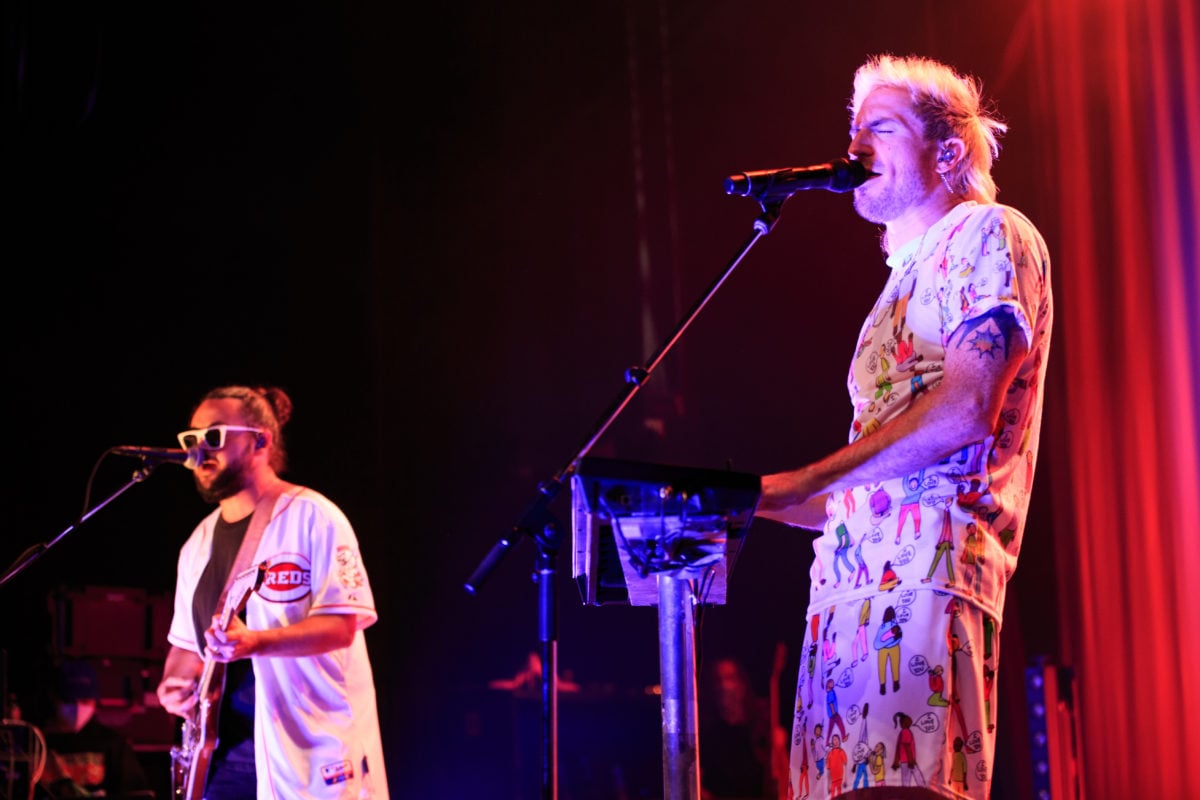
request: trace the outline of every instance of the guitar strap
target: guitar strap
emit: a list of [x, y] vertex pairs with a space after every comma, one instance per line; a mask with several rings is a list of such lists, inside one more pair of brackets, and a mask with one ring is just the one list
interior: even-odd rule
[[250, 523], [244, 536], [215, 608], [219, 610], [225, 607], [228, 592], [235, 578], [249, 569], [265, 527], [274, 517], [274, 507], [281, 494], [287, 493], [287, 503], [280, 509], [281, 513], [302, 488], [281, 480], [261, 496], [253, 511]]

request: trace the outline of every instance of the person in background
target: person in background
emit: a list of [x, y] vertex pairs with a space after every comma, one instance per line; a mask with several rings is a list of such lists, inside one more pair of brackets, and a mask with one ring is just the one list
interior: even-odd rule
[[698, 699], [698, 734], [701, 754], [700, 773], [702, 800], [720, 800], [758, 798], [775, 798], [770, 763], [772, 748], [771, 716], [767, 698], [756, 693], [742, 661], [734, 657], [724, 656], [713, 660], [703, 676]]
[[97, 796], [118, 797], [155, 797], [142, 765], [131, 743], [122, 733], [98, 720], [96, 714], [100, 696], [98, 673], [88, 661], [67, 658], [54, 665], [40, 702], [32, 710], [34, 723], [42, 732], [46, 745], [46, 763], [34, 793], [41, 800]]
[[[167, 712], [196, 719], [196, 690], [207, 659], [227, 667], [217, 716], [218, 746], [205, 771], [205, 800], [386, 800], [388, 792], [372, 669], [363, 630], [378, 620], [372, 592], [353, 527], [338, 506], [315, 490], [282, 480], [288, 459], [282, 431], [293, 411], [291, 399], [282, 388], [232, 385], [209, 390], [193, 410], [188, 429], [178, 435], [182, 448], [198, 452], [193, 478], [201, 498], [217, 507], [200, 522], [180, 550], [168, 651], [157, 695]], [[261, 583], [250, 591], [242, 613], [228, 614], [231, 602], [223, 597], [231, 577], [237, 580], [236, 598], [245, 588], [245, 576], [261, 572]]]
[[[806, 620], [817, 615], [835, 646], [819, 668], [829, 671], [837, 662], [836, 641], [850, 642], [865, 617], [877, 631], [878, 658], [843, 665], [831, 674], [847, 723], [856, 724], [859, 710], [870, 707], [864, 737], [872, 743], [897, 736], [889, 727], [906, 719], [886, 787], [854, 788], [853, 798], [988, 798], [996, 737], [988, 716], [989, 674], [996, 670], [1006, 586], [1017, 565], [1037, 456], [1053, 316], [1050, 261], [1046, 244], [1034, 224], [1014, 207], [998, 204], [991, 169], [1005, 126], [987, 106], [978, 81], [930, 58], [882, 55], [869, 58], [854, 74], [848, 153], [869, 175], [853, 192], [858, 215], [882, 227], [882, 245], [888, 269], [854, 348], [848, 383], [853, 415], [846, 446], [806, 466], [763, 476], [758, 515], [818, 531]], [[831, 562], [845, 539], [862, 542], [861, 557], [879, 585], [825, 585], [817, 564]], [[909, 665], [945, 663], [955, 666], [945, 688], [948, 705], [929, 705], [929, 686]], [[797, 701], [794, 731], [810, 730], [823, 716]], [[911, 538], [886, 518], [899, 503], [913, 519]], [[948, 566], [964, 552], [971, 552], [971, 573], [964, 582]], [[797, 787], [802, 753], [793, 737], [792, 786]], [[810, 795], [816, 800], [839, 794], [840, 788], [819, 784]]]

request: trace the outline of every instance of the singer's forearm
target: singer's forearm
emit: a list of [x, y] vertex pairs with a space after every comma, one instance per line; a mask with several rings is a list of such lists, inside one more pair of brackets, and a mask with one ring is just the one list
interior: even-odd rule
[[872, 434], [859, 439], [816, 462], [794, 470], [763, 476], [762, 515], [802, 508], [813, 496], [903, 476], [938, 462], [969, 445], [983, 441], [996, 429], [1003, 399], [1029, 349], [1006, 311], [998, 311], [986, 318], [961, 325], [958, 335], [980, 329], [1004, 338], [1003, 354], [981, 353], [969, 345], [964, 334], [951, 337], [954, 345], [947, 350], [942, 379], [914, 401], [909, 407]]
[[250, 653], [255, 656], [278, 657], [291, 657], [315, 655], [346, 647], [352, 643], [357, 627], [356, 616], [351, 614], [323, 614], [311, 616], [294, 624], [282, 627], [253, 631], [254, 643]]
[[[812, 496], [798, 505], [790, 505], [783, 508], [771, 507], [761, 502], [754, 515], [781, 522], [796, 527], [800, 527], [812, 530], [821, 530], [827, 518], [826, 506], [829, 494], [823, 493]], [[771, 492], [771, 497], [777, 493]]]

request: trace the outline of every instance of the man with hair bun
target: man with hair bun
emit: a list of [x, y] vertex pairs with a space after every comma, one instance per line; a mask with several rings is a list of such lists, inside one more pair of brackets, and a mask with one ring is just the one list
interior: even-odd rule
[[[765, 476], [757, 515], [818, 531], [806, 619], [821, 620], [806, 637], [805, 649], [814, 644], [818, 626], [823, 641], [852, 642], [866, 603], [877, 658], [850, 661], [836, 652], [821, 655], [848, 725], [866, 725], [853, 759], [896, 739], [893, 721], [904, 721], [884, 783], [843, 793], [826, 781], [812, 787], [812, 800], [836, 796], [866, 800], [949, 797], [987, 799], [991, 785], [996, 736], [990, 715], [1006, 585], [1017, 564], [1038, 450], [1045, 373], [1053, 320], [1050, 260], [1045, 242], [1033, 223], [1013, 207], [998, 204], [991, 170], [1005, 126], [984, 102], [979, 81], [931, 58], [879, 55], [868, 59], [854, 75], [848, 154], [866, 167], [870, 177], [853, 192], [858, 215], [881, 226], [886, 266], [882, 290], [861, 329], [847, 381], [853, 412], [847, 445], [814, 463]], [[835, 559], [840, 529], [858, 543], [868, 574], [885, 577], [872, 586], [820, 582], [816, 565]], [[873, 518], [881, 491], [889, 509], [903, 505], [914, 518], [913, 533], [902, 538], [896, 517]], [[793, 727], [799, 732], [824, 722], [822, 711], [797, 697]], [[944, 703], [930, 703], [928, 674], [938, 668], [945, 674]], [[798, 792], [802, 753], [797, 743], [792, 752], [792, 787]], [[933, 569], [942, 561], [964, 569]]]
[[[203, 712], [196, 693], [207, 659], [224, 672], [225, 684], [216, 718], [217, 745], [210, 761], [197, 752], [187, 759], [193, 765], [208, 762], [203, 774], [204, 800], [336, 800], [386, 800], [388, 794], [372, 670], [363, 633], [378, 617], [355, 531], [341, 510], [323, 494], [280, 478], [288, 463], [282, 429], [293, 413], [290, 397], [279, 387], [224, 386], [207, 392], [193, 411], [188, 430], [179, 434], [180, 446], [200, 453], [194, 476], [198, 493], [217, 508], [202, 520], [180, 550], [167, 660], [157, 694], [166, 711], [197, 721]], [[249, 595], [242, 614], [229, 613], [246, 590]]]

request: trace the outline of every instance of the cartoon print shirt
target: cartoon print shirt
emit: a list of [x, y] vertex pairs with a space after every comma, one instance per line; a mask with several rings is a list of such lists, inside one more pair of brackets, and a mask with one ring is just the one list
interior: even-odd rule
[[[246, 624], [252, 629], [276, 628], [297, 622], [315, 613], [356, 614], [358, 629], [350, 646], [315, 656], [252, 659], [255, 676], [255, 749], [259, 798], [314, 798], [348, 800], [388, 797], [373, 677], [363, 630], [377, 620], [373, 596], [353, 529], [340, 508], [313, 489], [303, 488], [280, 496], [260, 540], [253, 563], [268, 562], [265, 578], [246, 606]], [[167, 640], [178, 647], [201, 653], [191, 621], [191, 599], [208, 559], [218, 508], [199, 524], [180, 550], [174, 613]]]
[[[1025, 522], [1036, 461], [1042, 406], [1042, 391], [1053, 317], [1049, 255], [1040, 233], [1026, 217], [1008, 206], [965, 202], [887, 258], [891, 273], [881, 294], [862, 327], [847, 380], [854, 414], [849, 441], [870, 435], [908, 407], [923, 392], [938, 390], [947, 344], [960, 324], [998, 307], [1010, 307], [1029, 345], [1029, 352], [1007, 392], [997, 429], [987, 438], [911, 474], [831, 494], [823, 534], [815, 540], [809, 610], [883, 591], [932, 588], [969, 599], [999, 620], [1006, 583], [1015, 566]], [[981, 358], [999, 357], [1003, 342], [978, 330], [967, 335]]]

